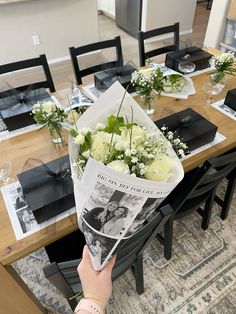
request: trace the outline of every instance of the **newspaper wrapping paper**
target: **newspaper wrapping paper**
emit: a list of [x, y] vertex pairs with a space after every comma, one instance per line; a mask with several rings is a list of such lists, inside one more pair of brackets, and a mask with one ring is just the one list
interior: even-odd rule
[[[183, 178], [184, 174], [181, 163], [170, 145], [168, 147], [168, 155], [175, 161], [171, 170], [172, 174], [167, 182], [160, 182], [148, 180], [124, 174], [110, 168], [91, 158], [88, 161], [84, 171], [82, 177], [78, 178], [77, 170], [74, 167], [74, 162], [78, 153], [78, 147], [70, 135], [69, 142], [69, 151], [74, 189], [77, 215], [80, 229], [83, 231], [89, 250], [94, 269], [99, 270], [103, 268], [107, 262], [116, 251], [120, 242], [137, 231], [144, 221]], [[80, 118], [77, 122], [77, 129], [85, 127], [95, 128], [97, 122], [106, 124], [107, 117], [112, 114], [116, 115], [123, 96], [126, 90], [116, 81]], [[131, 122], [131, 106], [133, 110], [133, 120], [138, 125], [146, 127], [149, 132], [155, 131], [158, 137], [161, 133], [152, 121], [130, 95], [126, 92], [120, 112], [120, 116], [127, 117]], [[118, 212], [114, 211], [114, 207], [119, 207]], [[116, 214], [112, 214], [112, 209]]]

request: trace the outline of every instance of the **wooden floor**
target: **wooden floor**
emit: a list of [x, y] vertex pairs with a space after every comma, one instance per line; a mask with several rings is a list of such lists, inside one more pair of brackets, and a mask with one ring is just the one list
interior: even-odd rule
[[[99, 34], [100, 40], [109, 39], [120, 34], [122, 45], [122, 49], [125, 63], [131, 62], [138, 67], [139, 66], [138, 51], [138, 44], [137, 40], [124, 31], [117, 27], [115, 21], [103, 15], [99, 15]], [[191, 44], [198, 45], [202, 47], [205, 35], [210, 11], [206, 9], [206, 4], [197, 5], [193, 26], [193, 34], [181, 36], [180, 43], [181, 47], [190, 46]], [[71, 86], [71, 82], [74, 78], [73, 71], [70, 60], [58, 62], [59, 63], [50, 64], [50, 67], [55, 85], [57, 90], [70, 87]], [[112, 58], [112, 52], [107, 50], [106, 54], [94, 55], [83, 57], [80, 61], [82, 65], [91, 64], [95, 64], [99, 58]], [[27, 82], [33, 82], [37, 80], [39, 76], [39, 72], [35, 71], [30, 76], [27, 72]], [[17, 85], [21, 85], [22, 75], [12, 79], [11, 77], [11, 84]], [[156, 58], [159, 61], [164, 61], [164, 56]], [[74, 46], [78, 45], [75, 41]], [[154, 45], [153, 43], [149, 45]], [[25, 80], [26, 76], [24, 76]]]

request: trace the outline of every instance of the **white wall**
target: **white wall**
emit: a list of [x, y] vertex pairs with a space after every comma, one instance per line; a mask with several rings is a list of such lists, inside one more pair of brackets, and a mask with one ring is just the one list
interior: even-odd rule
[[[41, 53], [46, 53], [48, 59], [59, 59], [69, 55], [68, 51], [68, 47], [94, 42], [98, 41], [98, 29], [97, 4], [97, 0], [40, 0], [38, 1], [33, 1], [9, 4], [0, 6], [0, 64], [16, 61], [37, 56]], [[41, 44], [37, 46], [33, 45], [32, 35], [38, 34], [41, 40]]]
[[182, 34], [191, 33], [192, 31], [193, 20], [195, 12], [197, 0], [143, 0], [143, 4], [142, 25], [141, 30], [145, 31], [172, 24], [180, 21], [180, 31]]
[[219, 48], [219, 43], [223, 40], [225, 32], [226, 24], [226, 19], [231, 1], [232, 0], [213, 0], [213, 2], [206, 33], [204, 41], [204, 45], [208, 47]]

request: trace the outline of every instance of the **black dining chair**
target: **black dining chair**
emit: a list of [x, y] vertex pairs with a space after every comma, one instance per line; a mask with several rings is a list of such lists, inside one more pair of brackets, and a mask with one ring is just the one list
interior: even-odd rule
[[[33, 90], [41, 88], [48, 88], [51, 92], [55, 92], [55, 87], [52, 78], [50, 70], [48, 64], [47, 59], [45, 54], [43, 54], [38, 57], [19, 61], [2, 65], [0, 65], [0, 75], [6, 74], [11, 72], [20, 70], [33, 68], [37, 67], [41, 67], [43, 69], [45, 77], [45, 80], [17, 87], [17, 90], [21, 92], [24, 91], [30, 87]], [[8, 90], [3, 90], [5, 91], [1, 92], [1, 97], [5, 97], [9, 96], [9, 94]]]
[[218, 157], [214, 157], [204, 162], [202, 166], [186, 174], [183, 180], [169, 196], [164, 202], [169, 204], [173, 210], [173, 213], [165, 225], [163, 235], [159, 233], [156, 238], [164, 245], [164, 255], [167, 260], [171, 259], [172, 251], [173, 225], [175, 220], [180, 219], [196, 211], [202, 216], [202, 227], [205, 231], [208, 228], [212, 211], [212, 209], [215, 197], [216, 189], [220, 182], [234, 170], [236, 166], [236, 152], [234, 152], [229, 154]]
[[227, 184], [225, 194], [223, 198], [218, 195], [215, 196], [215, 200], [217, 204], [221, 207], [221, 211], [220, 216], [222, 220], [225, 220], [228, 216], [229, 211], [230, 207], [233, 197], [235, 189], [236, 183], [236, 167], [235, 167], [230, 174], [226, 176]]
[[[215, 202], [221, 207], [221, 211], [220, 216], [222, 220], [225, 220], [228, 216], [229, 211], [233, 197], [235, 189], [236, 183], [236, 166], [226, 177], [225, 179], [226, 187], [224, 195], [215, 194]], [[236, 152], [236, 149], [234, 149], [229, 152]]]
[[[99, 42], [93, 43], [75, 48], [76, 47], [70, 47], [69, 50], [71, 58], [73, 68], [76, 79], [78, 85], [82, 84], [82, 77], [98, 72], [104, 70], [112, 68], [119, 67], [123, 66], [123, 59], [120, 36], [118, 36], [113, 39], [101, 41]], [[81, 69], [78, 61], [78, 57], [85, 54], [96, 51], [109, 48], [111, 48], [114, 47], [116, 52], [116, 60], [102, 63], [91, 66]]]
[[[116, 262], [112, 274], [112, 279], [113, 281], [122, 275], [130, 268], [133, 272], [136, 284], [136, 289], [138, 294], [142, 294], [144, 292], [143, 271], [143, 253], [150, 242], [162, 228], [172, 213], [172, 211], [168, 205], [157, 210], [148, 221], [144, 224], [142, 229], [129, 238], [122, 240], [120, 244], [120, 248], [117, 252]], [[44, 267], [43, 270], [46, 277], [57, 289], [61, 291], [68, 301], [72, 309], [74, 309], [77, 303], [75, 299], [69, 300], [72, 296], [81, 291], [81, 283], [77, 271], [77, 267], [81, 260], [79, 259], [58, 263], [54, 262]]]
[[[145, 60], [152, 57], [166, 53], [171, 51], [175, 51], [179, 50], [179, 23], [175, 23], [175, 24], [159, 28], [144, 32], [143, 31], [139, 31], [138, 36], [139, 54], [140, 66], [145, 66]], [[147, 51], [145, 49], [145, 40], [158, 36], [168, 34], [173, 32], [173, 44], [172, 44], [151, 50]]]

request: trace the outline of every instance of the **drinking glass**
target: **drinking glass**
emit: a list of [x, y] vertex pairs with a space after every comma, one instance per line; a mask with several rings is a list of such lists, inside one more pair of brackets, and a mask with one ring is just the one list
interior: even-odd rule
[[193, 62], [187, 61], [183, 61], [179, 63], [178, 67], [179, 71], [180, 71], [185, 75], [191, 73], [195, 70], [196, 66]]
[[222, 86], [221, 86], [218, 84], [213, 84], [210, 82], [206, 83], [203, 87], [203, 89], [208, 96], [206, 102], [208, 104], [214, 103], [213, 102], [213, 95], [215, 95], [220, 94], [222, 90]]
[[14, 180], [9, 177], [11, 172], [11, 161], [9, 160], [0, 160], [0, 181], [1, 185], [5, 185], [10, 183]]

